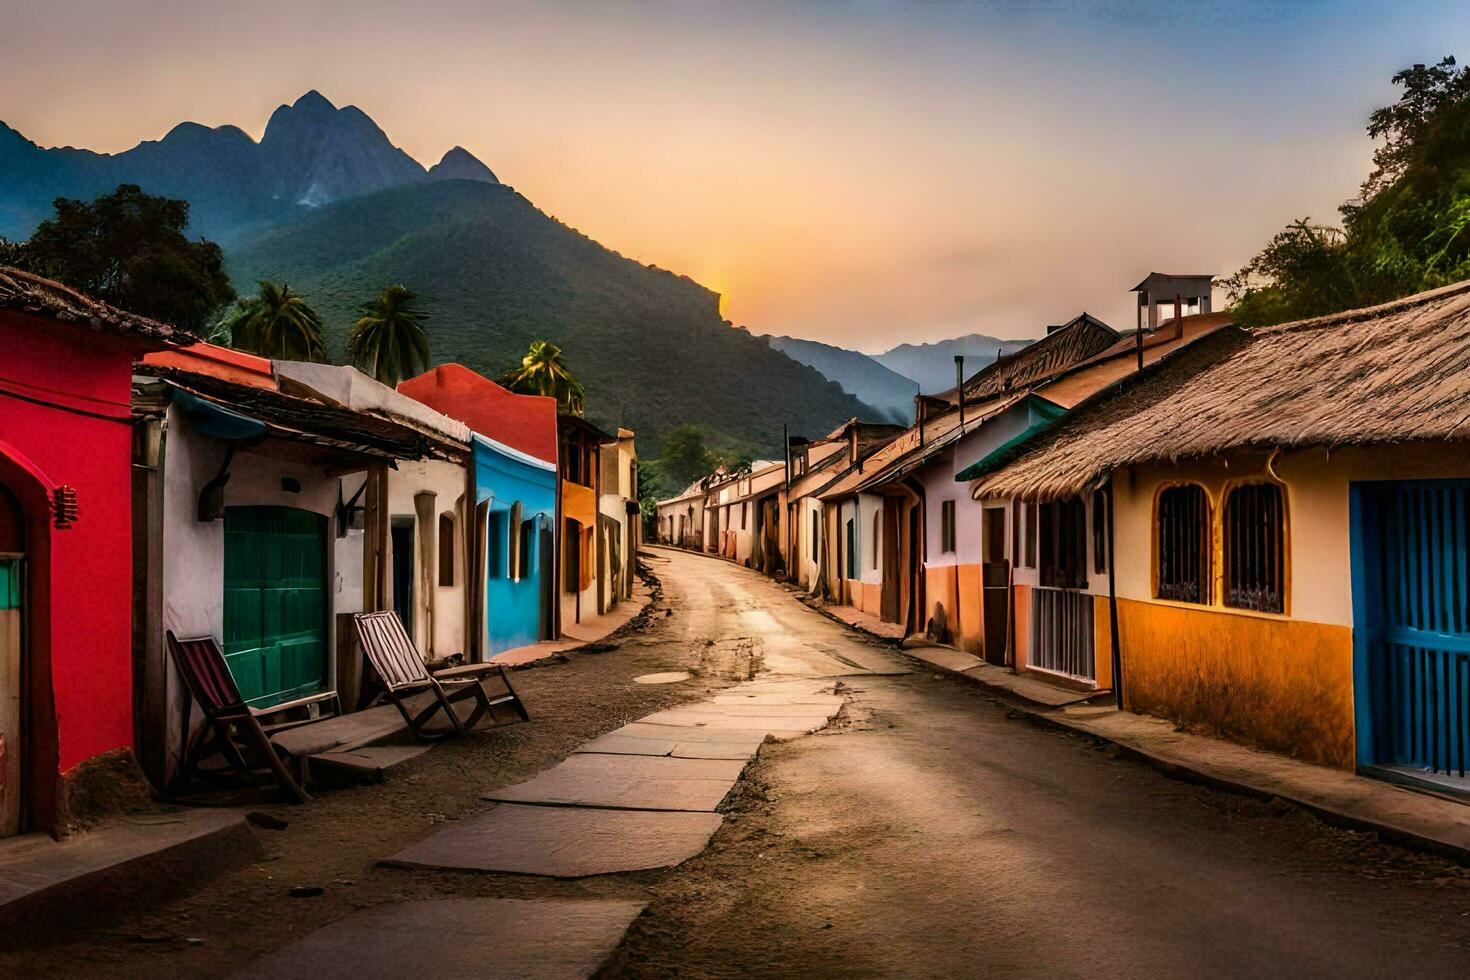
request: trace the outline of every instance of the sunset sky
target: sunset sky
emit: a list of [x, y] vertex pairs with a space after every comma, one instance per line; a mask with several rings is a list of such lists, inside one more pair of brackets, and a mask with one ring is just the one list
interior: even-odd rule
[[1366, 173], [1371, 147], [1362, 130], [1368, 111], [1396, 96], [1387, 79], [1400, 67], [1470, 50], [1470, 3], [1245, 3], [1046, 0], [981, 3], [628, 3], [347, 2], [51, 0], [9, 5], [0, 28], [0, 118], [39, 143], [117, 151], [163, 134], [178, 120], [237, 124], [258, 138], [273, 108], [315, 87], [339, 105], [357, 104], [426, 166], [459, 143], [545, 210], [628, 256], [687, 274], [726, 295], [726, 316], [756, 332], [785, 333], [872, 351], [974, 331], [1020, 338], [1086, 309], [1119, 327], [1133, 326], [1128, 288], [1149, 271], [1230, 273], [1291, 217], [1330, 219]]

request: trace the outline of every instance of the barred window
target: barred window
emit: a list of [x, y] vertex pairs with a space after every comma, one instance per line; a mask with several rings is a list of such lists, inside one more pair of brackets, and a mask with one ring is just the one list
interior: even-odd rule
[[1157, 519], [1157, 593], [1159, 598], [1196, 603], [1209, 602], [1208, 573], [1209, 508], [1204, 490], [1196, 484], [1166, 488], [1159, 496]]
[[1275, 484], [1252, 484], [1232, 490], [1225, 504], [1224, 519], [1225, 604], [1231, 607], [1278, 613], [1284, 610], [1284, 500], [1281, 487]]

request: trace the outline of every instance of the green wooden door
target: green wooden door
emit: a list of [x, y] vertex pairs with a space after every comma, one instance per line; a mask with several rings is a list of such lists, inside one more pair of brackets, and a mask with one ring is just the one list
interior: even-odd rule
[[245, 701], [255, 707], [269, 706], [324, 689], [326, 674], [327, 616], [326, 560], [327, 520], [321, 515], [289, 507], [228, 507], [225, 516], [224, 647], [225, 659]]

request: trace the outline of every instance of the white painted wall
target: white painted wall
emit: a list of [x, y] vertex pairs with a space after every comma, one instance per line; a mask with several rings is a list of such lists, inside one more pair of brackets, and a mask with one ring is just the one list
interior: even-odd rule
[[882, 546], [881, 535], [875, 534], [875, 527], [881, 527], [882, 496], [871, 494], [859, 494], [857, 500], [858, 525], [857, 532], [860, 558], [859, 579], [867, 584], [882, 584]]
[[[464, 590], [467, 579], [464, 543], [466, 472], [464, 466], [440, 460], [399, 461], [397, 468], [388, 472], [390, 518], [415, 518], [414, 578], [416, 593], [413, 640], [423, 655], [439, 658], [466, 651]], [[456, 556], [455, 582], [452, 586], [440, 586], [437, 565], [438, 515], [448, 512], [455, 521]], [[415, 498], [421, 492], [435, 493], [434, 513], [427, 528], [417, 521]], [[425, 535], [431, 535], [435, 543], [436, 560], [433, 568], [424, 568], [419, 543]], [[429, 642], [427, 617], [423, 615], [426, 594], [433, 594], [433, 643]], [[392, 575], [387, 575], [387, 605], [392, 605]], [[388, 548], [388, 568], [392, 567], [392, 540], [390, 534]]]

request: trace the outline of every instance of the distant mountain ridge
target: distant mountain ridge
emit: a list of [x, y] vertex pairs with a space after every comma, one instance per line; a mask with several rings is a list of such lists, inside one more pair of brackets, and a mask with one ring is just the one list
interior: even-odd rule
[[314, 90], [273, 111], [259, 144], [237, 126], [207, 127], [193, 122], [182, 122], [157, 141], [146, 141], [115, 155], [70, 147], [42, 148], [0, 122], [0, 235], [23, 240], [50, 212], [54, 197], [89, 199], [125, 183], [139, 184], [148, 192], [190, 201], [192, 231], [227, 243], [243, 231], [288, 218], [302, 210], [391, 187], [437, 179], [470, 179], [496, 183], [494, 172], [462, 147], [452, 148], [438, 164], [428, 170], [392, 142], [366, 113], [352, 105], [339, 108]]
[[1010, 354], [1030, 344], [1032, 340], [1005, 340], [981, 334], [969, 334], [961, 337], [919, 345], [903, 344], [871, 357], [878, 363], [918, 384], [924, 394], [933, 394], [949, 390], [955, 386], [954, 355], [963, 355], [965, 359], [963, 370], [966, 378], [994, 361], [998, 354]]
[[814, 341], [782, 336], [765, 336], [765, 340], [774, 348], [803, 364], [810, 366], [880, 413], [867, 421], [892, 422], [908, 425], [913, 421], [916, 386], [913, 380], [888, 368], [867, 354]]
[[345, 361], [345, 335], [364, 304], [386, 285], [401, 282], [419, 294], [431, 318], [427, 323], [433, 362], [457, 361], [494, 378], [517, 363], [532, 340], [549, 339], [561, 345], [575, 374], [586, 384], [589, 418], [637, 431], [641, 454], [656, 455], [664, 432], [686, 421], [701, 425], [714, 445], [778, 453], [783, 422], [796, 434], [822, 434], [852, 416], [871, 417], [875, 411], [819, 374], [720, 318], [718, 295], [683, 276], [629, 260], [540, 211], [460, 146], [427, 170], [400, 148], [360, 109], [336, 106], [314, 90], [273, 112], [258, 144], [238, 127], [179, 124], [164, 137], [112, 156], [73, 148], [42, 149], [0, 123], [0, 234], [23, 239], [49, 214], [54, 196], [90, 199], [125, 182], [191, 203], [191, 230], [220, 242], [236, 289], [247, 294], [260, 277], [291, 284], [322, 315], [329, 358]]

